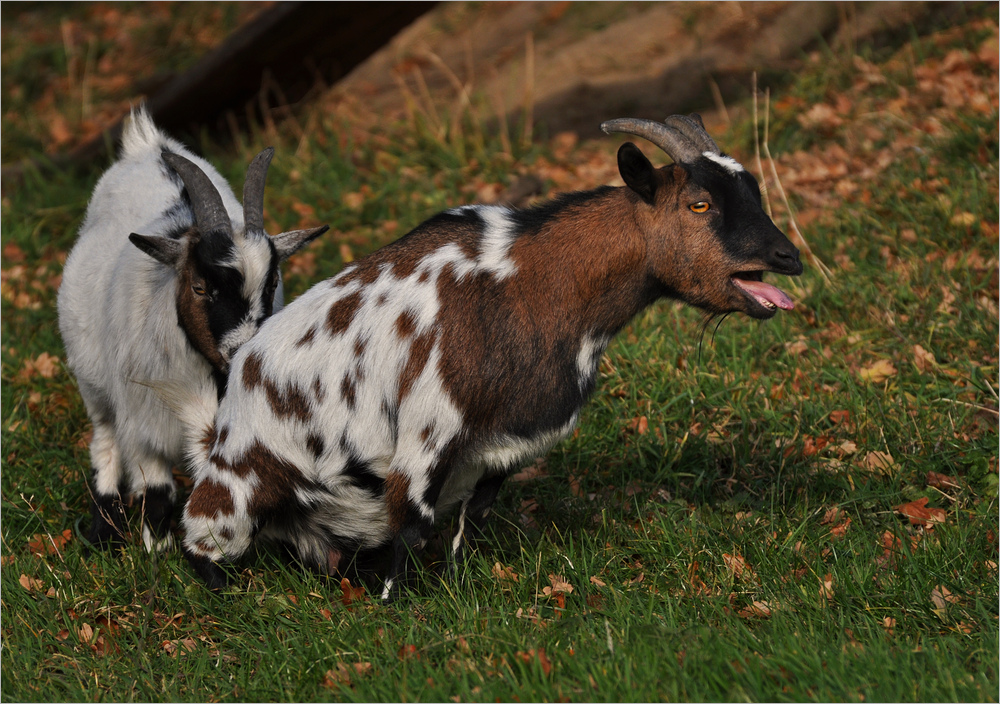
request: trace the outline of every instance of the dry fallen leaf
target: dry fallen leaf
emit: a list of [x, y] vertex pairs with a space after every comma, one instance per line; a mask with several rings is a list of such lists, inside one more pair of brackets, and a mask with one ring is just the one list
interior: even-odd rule
[[859, 372], [859, 377], [864, 381], [874, 384], [880, 384], [897, 373], [897, 370], [889, 360], [882, 359], [875, 362], [868, 367], [862, 368]]
[[746, 562], [742, 556], [736, 555], [722, 554], [723, 560], [726, 567], [733, 575], [736, 579], [743, 579], [756, 580], [757, 576], [751, 566]]
[[819, 590], [819, 594], [827, 600], [832, 600], [834, 596], [833, 581], [832, 574], [828, 573], [823, 577]]
[[920, 373], [926, 373], [933, 370], [937, 363], [934, 355], [918, 344], [913, 346], [913, 359], [914, 365]]
[[605, 587], [606, 583], [602, 581], [602, 580], [595, 576], [591, 576], [589, 579], [590, 582], [596, 586], [601, 587]]
[[896, 623], [896, 619], [887, 615], [883, 620], [883, 627], [888, 635], [893, 635]]
[[928, 508], [927, 504], [929, 500], [926, 496], [922, 498], [894, 507], [895, 511], [907, 517], [912, 525], [916, 525], [927, 526], [939, 523], [944, 523], [947, 515], [945, 509], [933, 508]]
[[942, 611], [946, 610], [949, 604], [958, 604], [959, 598], [951, 593], [945, 586], [937, 585], [931, 592], [930, 597], [936, 611]]
[[959, 488], [959, 484], [957, 480], [949, 476], [931, 471], [927, 471], [926, 482], [928, 486], [944, 491], [951, 489]]
[[21, 574], [19, 578], [19, 582], [22, 587], [29, 591], [43, 590], [43, 585], [40, 579]]
[[770, 617], [773, 609], [767, 601], [753, 601], [751, 605], [738, 611], [737, 615], [742, 618], [760, 618], [764, 619]]
[[511, 568], [503, 566], [500, 562], [496, 562], [491, 569], [491, 573], [498, 579], [502, 580], [518, 582], [519, 578], [518, 574]]
[[552, 574], [548, 574], [551, 586], [543, 587], [543, 594], [547, 595], [562, 593], [567, 594], [572, 593], [574, 589], [572, 585], [566, 581], [564, 577]]
[[894, 464], [894, 459], [888, 452], [876, 451], [867, 452], [862, 461], [862, 466], [870, 471], [883, 473], [887, 473]]

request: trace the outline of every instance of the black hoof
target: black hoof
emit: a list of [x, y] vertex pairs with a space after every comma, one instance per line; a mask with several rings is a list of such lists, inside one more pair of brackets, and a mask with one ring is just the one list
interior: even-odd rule
[[190, 564], [205, 583], [209, 590], [217, 592], [225, 588], [229, 582], [229, 576], [226, 570], [222, 566], [206, 557], [193, 554], [185, 547], [183, 551]]
[[120, 496], [116, 494], [110, 495], [94, 494], [91, 508], [92, 522], [87, 538], [92, 547], [103, 550], [123, 544], [125, 533], [124, 527], [126, 523], [125, 512], [125, 507]]

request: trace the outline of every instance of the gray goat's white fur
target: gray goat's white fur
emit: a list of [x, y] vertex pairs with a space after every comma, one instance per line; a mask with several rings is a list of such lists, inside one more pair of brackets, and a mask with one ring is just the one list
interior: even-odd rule
[[[230, 356], [272, 310], [271, 302], [261, 303], [273, 294], [273, 310], [283, 306], [277, 263], [323, 231], [296, 231], [270, 239], [265, 233], [244, 231], [244, 210], [227, 181], [214, 167], [159, 130], [143, 107], [126, 119], [119, 158], [100, 179], [94, 191], [76, 243], [66, 262], [58, 298], [59, 324], [70, 368], [75, 375], [94, 430], [91, 444], [93, 515], [91, 543], [113, 542], [120, 537], [122, 507], [128, 495], [142, 500], [144, 543], [148, 549], [172, 542], [166, 533], [175, 494], [172, 466], [184, 461], [184, 405], [168, 408], [152, 387], [163, 382], [183, 387], [188, 401], [215, 408]], [[211, 263], [237, 271], [242, 290], [227, 293], [240, 302], [241, 320], [218, 344], [218, 358], [226, 361], [221, 370], [193, 346], [190, 333], [179, 320], [179, 298], [189, 287], [180, 283], [185, 265], [194, 271], [194, 247], [211, 233], [199, 233], [186, 183], [165, 161], [164, 152], [185, 157], [206, 175], [217, 191], [231, 224], [225, 260]], [[142, 232], [142, 242], [155, 242], [180, 259], [171, 266], [129, 235]], [[212, 289], [206, 295], [208, 311], [228, 292]]]

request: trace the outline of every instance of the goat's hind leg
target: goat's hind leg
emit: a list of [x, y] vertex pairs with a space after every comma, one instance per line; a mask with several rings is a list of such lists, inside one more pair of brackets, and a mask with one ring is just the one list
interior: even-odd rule
[[475, 486], [472, 493], [461, 505], [456, 530], [452, 540], [452, 559], [450, 563], [450, 571], [457, 577], [469, 553], [476, 548], [483, 536], [483, 532], [493, 505], [506, 475], [499, 474], [482, 478]]

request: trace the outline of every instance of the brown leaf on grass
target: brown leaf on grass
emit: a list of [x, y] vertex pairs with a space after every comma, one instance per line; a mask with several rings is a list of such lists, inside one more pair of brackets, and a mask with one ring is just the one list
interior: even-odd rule
[[633, 418], [626, 427], [625, 432], [643, 435], [648, 431], [648, 418], [644, 415], [637, 418]]
[[896, 619], [889, 616], [885, 616], [882, 622], [883, 627], [888, 635], [892, 636], [894, 633], [894, 629], [896, 625]]
[[548, 576], [551, 586], [543, 587], [543, 594], [547, 596], [560, 593], [569, 594], [574, 591], [574, 587], [566, 581], [564, 577], [553, 574], [549, 574]]
[[954, 595], [944, 586], [938, 585], [931, 591], [930, 598], [936, 612], [940, 612], [939, 615], [946, 611], [949, 605], [959, 603], [960, 599]]
[[723, 560], [726, 567], [735, 578], [756, 581], [757, 577], [754, 571], [741, 555], [722, 554]]
[[491, 573], [499, 580], [518, 582], [519, 578], [518, 574], [511, 568], [503, 566], [501, 562], [496, 562], [491, 569]]
[[926, 350], [918, 344], [913, 346], [913, 362], [919, 373], [926, 373], [932, 371], [937, 365], [935, 357], [932, 353]]
[[66, 529], [61, 533], [51, 537], [46, 534], [35, 534], [28, 543], [28, 547], [31, 552], [38, 556], [42, 556], [59, 553], [64, 546], [72, 539], [72, 529]]
[[400, 660], [413, 659], [420, 659], [420, 654], [416, 645], [410, 644], [404, 644], [398, 651], [397, 655]]
[[889, 472], [894, 463], [894, 459], [888, 452], [876, 451], [871, 451], [866, 453], [862, 461], [862, 466], [867, 470], [884, 474]]
[[858, 373], [861, 380], [874, 384], [881, 384], [887, 379], [897, 374], [897, 370], [889, 360], [882, 359], [876, 361], [870, 366], [862, 368]]
[[832, 600], [834, 596], [833, 581], [832, 574], [828, 573], [822, 578], [819, 590], [819, 595], [828, 601]]
[[590, 582], [596, 586], [601, 587], [605, 587], [606, 583], [604, 582], [596, 576], [591, 576], [589, 579]]
[[329, 688], [336, 688], [340, 686], [352, 686], [352, 679], [355, 677], [363, 677], [370, 673], [373, 665], [369, 662], [360, 662], [348, 664], [339, 661], [334, 669], [327, 670], [321, 683], [321, 686]]
[[516, 657], [526, 664], [530, 664], [535, 661], [539, 663], [544, 675], [548, 676], [551, 671], [551, 664], [545, 653], [544, 649], [532, 649], [528, 651], [516, 651]]
[[837, 538], [842, 538], [846, 533], [851, 524], [852, 520], [850, 517], [845, 516], [843, 520], [831, 528], [830, 532], [832, 537]]
[[939, 523], [944, 523], [947, 515], [945, 509], [933, 508], [928, 508], [927, 504], [929, 500], [926, 496], [921, 498], [895, 507], [893, 510], [907, 517], [912, 525], [929, 526]]
[[928, 486], [944, 491], [960, 487], [957, 480], [949, 476], [931, 471], [927, 471], [926, 482]]
[[26, 359], [16, 378], [19, 381], [24, 382], [29, 381], [36, 376], [44, 378], [53, 378], [58, 371], [59, 358], [51, 355], [47, 352], [43, 352], [36, 359]]
[[545, 464], [544, 460], [537, 460], [533, 464], [529, 465], [518, 472], [510, 476], [509, 481], [520, 482], [524, 482], [541, 477], [548, 476], [544, 469]]
[[342, 601], [345, 606], [350, 606], [355, 601], [363, 601], [365, 598], [365, 591], [363, 586], [353, 587], [349, 579], [345, 577], [341, 579]]
[[39, 579], [22, 574], [19, 576], [19, 582], [22, 587], [29, 591], [41, 591], [44, 587], [43, 583]]
[[767, 601], [757, 601], [755, 600], [747, 607], [736, 612], [739, 617], [744, 619], [755, 618], [765, 619], [770, 617], [772, 613], [772, 608]]

